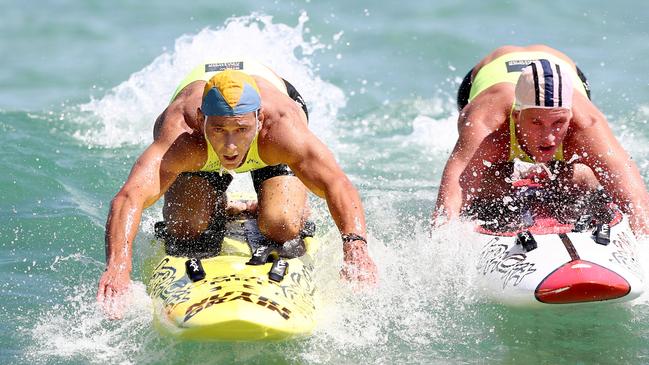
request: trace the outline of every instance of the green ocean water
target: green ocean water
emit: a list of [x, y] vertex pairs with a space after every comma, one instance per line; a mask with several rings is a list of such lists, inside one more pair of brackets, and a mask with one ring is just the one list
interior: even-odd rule
[[[466, 227], [453, 225], [429, 237], [428, 222], [442, 169], [457, 136], [455, 94], [462, 77], [483, 55], [503, 44], [546, 43], [571, 55], [591, 81], [594, 101], [608, 117], [614, 131], [638, 164], [645, 179], [649, 178], [649, 79], [648, 75], [649, 4], [627, 1], [599, 3], [581, 1], [560, 3], [523, 1], [461, 2], [456, 1], [379, 3], [340, 1], [244, 1], [228, 4], [200, 0], [187, 5], [180, 2], [0, 1], [0, 169], [0, 363], [76, 364], [203, 363], [210, 364], [255, 363], [358, 364], [362, 363], [509, 364], [649, 364], [649, 303], [644, 296], [630, 304], [555, 308], [548, 310], [511, 309], [483, 301], [474, 283], [476, 252]], [[218, 343], [180, 342], [160, 335], [151, 328], [151, 307], [141, 279], [140, 262], [151, 252], [152, 225], [161, 216], [160, 203], [146, 211], [135, 247], [134, 302], [124, 321], [106, 321], [94, 303], [97, 281], [104, 267], [104, 225], [110, 200], [124, 181], [135, 159], [152, 139], [152, 122], [164, 108], [181, 76], [202, 59], [235, 54], [257, 57], [294, 84], [308, 102], [312, 129], [328, 145], [363, 196], [371, 240], [370, 248], [379, 268], [382, 283], [375, 292], [356, 294], [337, 279], [341, 254], [336, 231], [323, 202], [312, 198], [314, 214], [327, 244], [319, 254], [319, 326], [310, 338], [280, 343]], [[648, 242], [641, 242], [641, 262], [649, 266]], [[250, 188], [245, 176], [234, 183], [241, 189]]]

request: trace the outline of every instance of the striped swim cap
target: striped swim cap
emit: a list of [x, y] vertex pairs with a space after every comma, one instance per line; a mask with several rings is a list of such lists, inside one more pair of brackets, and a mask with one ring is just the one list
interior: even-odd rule
[[541, 59], [532, 62], [522, 70], [515, 88], [515, 109], [520, 110], [531, 108], [558, 108], [571, 109], [572, 105], [573, 91], [573, 82], [568, 70], [561, 66], [546, 59]]
[[204, 88], [201, 110], [204, 115], [209, 116], [232, 116], [245, 114], [257, 110], [261, 107], [261, 100], [258, 87], [254, 79], [249, 75], [241, 71], [226, 69], [212, 77], [206, 84]]

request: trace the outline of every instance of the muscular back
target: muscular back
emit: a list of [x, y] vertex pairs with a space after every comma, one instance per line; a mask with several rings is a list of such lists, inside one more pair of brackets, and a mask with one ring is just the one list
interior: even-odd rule
[[561, 52], [557, 50], [544, 45], [516, 46], [510, 45], [506, 45], [498, 48], [488, 55], [477, 64], [474, 68], [471, 77], [475, 77], [479, 70], [484, 66], [494, 60], [506, 54], [517, 52], [544, 52], [552, 54], [564, 60], [570, 64], [574, 67], [576, 67], [573, 61], [568, 56]]
[[[203, 133], [203, 120], [198, 120], [197, 110], [200, 108], [205, 81], [199, 80], [191, 83], [181, 90], [175, 98], [160, 116], [156, 120], [154, 128], [154, 142], [169, 146], [161, 165], [161, 170], [168, 170], [178, 172], [198, 171], [204, 166], [207, 159], [207, 146]], [[284, 92], [278, 90], [276, 85], [259, 76], [254, 76], [262, 97], [261, 121], [258, 142], [260, 157], [268, 164], [286, 163], [283, 145], [298, 143], [300, 139], [289, 136], [307, 130], [306, 116], [300, 107]]]

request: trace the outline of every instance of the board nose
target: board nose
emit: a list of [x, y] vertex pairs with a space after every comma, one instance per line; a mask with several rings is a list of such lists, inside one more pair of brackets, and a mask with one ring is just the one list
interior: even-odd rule
[[621, 276], [613, 271], [591, 262], [578, 259], [565, 264], [550, 274], [540, 283], [535, 292], [535, 296], [540, 302], [552, 304], [560, 304], [575, 303], [610, 300], [623, 297], [629, 293], [631, 289], [629, 283]]

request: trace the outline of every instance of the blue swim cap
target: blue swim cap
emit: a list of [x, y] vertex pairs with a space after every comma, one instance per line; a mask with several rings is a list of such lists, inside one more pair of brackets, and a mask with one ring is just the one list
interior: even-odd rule
[[257, 110], [261, 107], [261, 100], [258, 87], [252, 76], [237, 70], [225, 70], [218, 73], [209, 80], [205, 86], [201, 108], [204, 115], [209, 116], [232, 116], [245, 114]]

